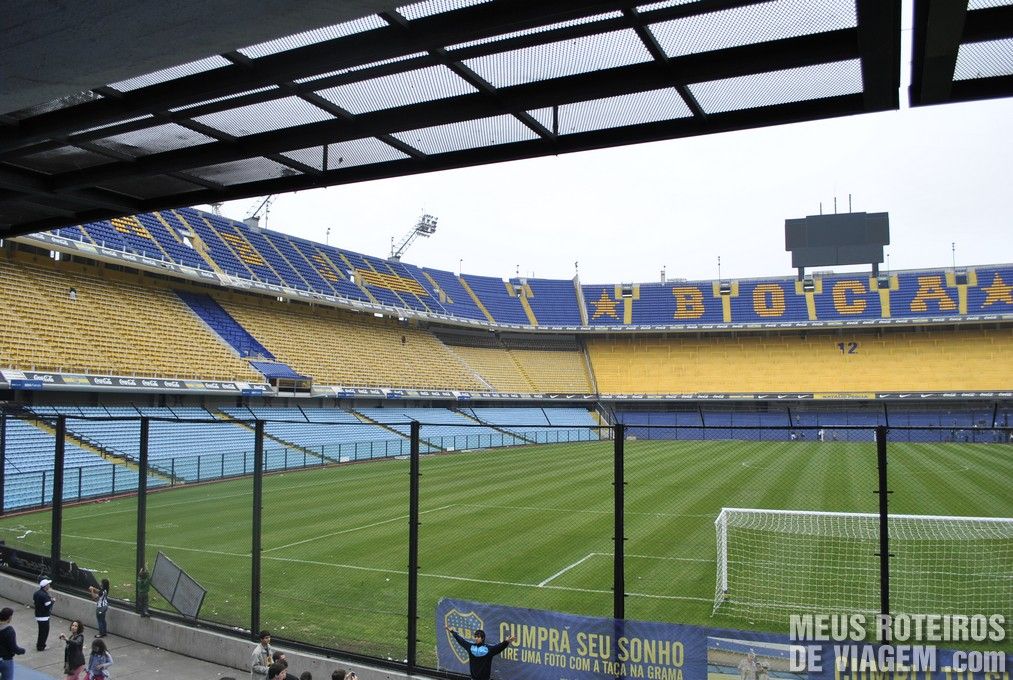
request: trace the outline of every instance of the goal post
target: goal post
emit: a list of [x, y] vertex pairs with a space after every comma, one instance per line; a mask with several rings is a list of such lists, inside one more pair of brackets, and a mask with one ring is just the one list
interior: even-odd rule
[[[879, 516], [875, 513], [861, 513], [743, 508], [723, 508], [715, 521], [716, 543], [716, 574], [714, 613], [756, 620], [783, 622], [793, 613], [840, 612], [875, 614], [879, 612]], [[889, 514], [891, 610], [895, 613], [1000, 613], [1010, 617], [1013, 609], [1013, 518]]]

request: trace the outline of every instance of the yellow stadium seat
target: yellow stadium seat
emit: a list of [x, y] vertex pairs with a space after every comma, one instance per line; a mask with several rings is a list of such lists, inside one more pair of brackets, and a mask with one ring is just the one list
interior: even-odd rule
[[959, 329], [948, 328], [874, 333], [813, 333], [776, 336], [759, 334], [737, 336], [631, 337], [595, 338], [586, 342], [600, 393], [653, 394], [711, 392], [838, 392], [988, 390], [1006, 389], [1013, 381], [1013, 362], [1008, 361], [1013, 347], [1013, 329]]
[[269, 299], [242, 301], [219, 295], [217, 300], [239, 323], [280, 360], [321, 384], [475, 390], [485, 388], [464, 363], [428, 331], [390, 319], [379, 319], [370, 315], [292, 303], [279, 303]]
[[[0, 298], [4, 311], [0, 313], [6, 336], [16, 339], [0, 353], [0, 365], [24, 369], [180, 378], [203, 377], [208, 379], [261, 381], [262, 377], [236, 356], [210, 332], [170, 290], [156, 286], [127, 285], [100, 277], [96, 271], [85, 272], [79, 267], [62, 266], [57, 270], [45, 265], [0, 260]], [[75, 290], [75, 299], [71, 298], [70, 289]]]

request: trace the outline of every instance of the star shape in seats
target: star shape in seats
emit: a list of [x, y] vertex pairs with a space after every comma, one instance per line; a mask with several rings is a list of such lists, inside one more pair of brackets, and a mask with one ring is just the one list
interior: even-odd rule
[[1006, 284], [999, 273], [997, 271], [990, 286], [981, 288], [986, 292], [986, 298], [982, 305], [983, 309], [995, 303], [1004, 303], [1008, 305], [1013, 305], [1013, 285]]
[[614, 319], [619, 320], [616, 311], [617, 301], [608, 296], [605, 289], [602, 289], [601, 294], [598, 300], [592, 300], [595, 310], [591, 318], [593, 320], [599, 317], [609, 316]]

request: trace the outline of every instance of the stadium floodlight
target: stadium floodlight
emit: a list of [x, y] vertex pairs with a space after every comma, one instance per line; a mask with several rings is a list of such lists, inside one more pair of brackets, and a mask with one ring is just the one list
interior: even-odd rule
[[428, 214], [423, 214], [412, 229], [402, 240], [396, 247], [393, 238], [391, 240], [391, 254], [389, 259], [395, 261], [400, 261], [401, 257], [415, 239], [422, 237], [427, 238], [436, 232], [437, 226], [438, 218]]
[[[717, 566], [714, 612], [754, 620], [784, 622], [790, 614], [823, 613], [864, 613], [871, 616], [879, 612], [879, 514], [788, 510], [723, 508], [715, 521], [717, 544]], [[1002, 613], [1010, 615], [1010, 575], [1013, 571], [1013, 518], [999, 518], [889, 514], [891, 610], [895, 613]]]

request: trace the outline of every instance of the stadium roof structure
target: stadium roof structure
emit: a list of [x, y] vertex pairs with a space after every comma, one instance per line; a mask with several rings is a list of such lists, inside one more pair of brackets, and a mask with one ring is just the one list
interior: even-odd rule
[[[264, 40], [264, 17], [237, 0], [223, 0], [202, 10], [209, 24], [229, 26], [221, 39], [204, 41], [207, 52], [194, 52], [194, 41], [174, 23], [131, 41], [130, 27], [110, 18], [124, 48], [138, 52], [148, 38], [163, 60], [174, 30], [181, 34], [178, 54], [196, 58], [183, 64], [140, 73], [93, 63], [104, 41], [71, 29], [42, 36], [34, 47], [61, 49], [59, 66], [47, 60], [37, 81], [46, 82], [47, 69], [67, 69], [80, 59], [80, 72], [124, 76], [44, 103], [0, 94], [0, 237], [121, 215], [495, 162], [894, 109], [899, 107], [900, 0], [665, 0], [658, 2], [574, 0], [428, 0], [398, 7], [379, 0], [331, 4], [336, 23]], [[991, 66], [985, 77], [955, 80], [966, 40], [1009, 41], [1012, 9], [1000, 0], [942, 1], [916, 0], [916, 79], [911, 101], [931, 103], [1010, 94], [1009, 69], [996, 50], [976, 53], [973, 64]], [[320, 19], [321, 2], [306, 2], [307, 21]], [[21, 65], [22, 82], [31, 82], [32, 63]], [[277, 30], [293, 30], [289, 18]], [[136, 60], [150, 67], [158, 58]]]

